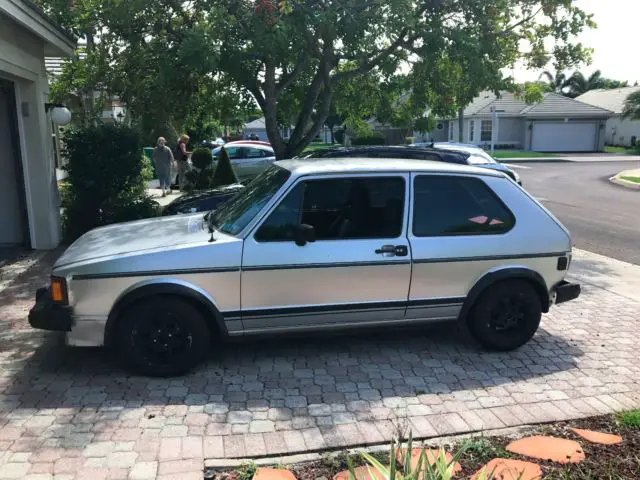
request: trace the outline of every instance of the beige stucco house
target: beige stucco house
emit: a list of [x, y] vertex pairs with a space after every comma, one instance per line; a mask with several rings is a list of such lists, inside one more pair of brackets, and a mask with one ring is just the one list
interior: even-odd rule
[[48, 98], [48, 86], [44, 61], [45, 56], [70, 56], [75, 48], [76, 40], [56, 25], [36, 6], [28, 0], [1, 0], [0, 5], [0, 169], [0, 246], [12, 246], [19, 245], [36, 249], [49, 249], [57, 246], [61, 239], [59, 205], [54, 158], [51, 123], [47, 106]]
[[614, 115], [606, 121], [605, 139], [606, 145], [623, 146], [634, 146], [636, 141], [640, 139], [640, 120], [625, 119], [622, 115], [624, 107], [625, 101], [630, 94], [640, 91], [639, 86], [620, 88], [607, 90], [601, 89], [591, 90], [580, 96], [576, 100], [592, 105], [612, 111]]
[[[505, 91], [498, 98], [493, 92], [482, 92], [473, 102], [464, 109], [463, 142], [486, 147], [493, 141], [496, 147], [530, 150], [545, 152], [594, 152], [603, 150], [605, 142], [605, 125], [608, 119], [614, 115], [613, 111], [553, 93], [546, 93], [540, 102], [529, 105], [520, 97]], [[436, 129], [429, 134], [433, 141], [458, 141], [458, 119], [439, 119]], [[497, 123], [492, 122], [492, 113], [495, 109], [497, 113]]]

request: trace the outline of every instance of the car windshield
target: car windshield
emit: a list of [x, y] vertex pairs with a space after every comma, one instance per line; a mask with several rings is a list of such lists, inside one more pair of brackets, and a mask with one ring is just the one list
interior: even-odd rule
[[289, 171], [279, 166], [273, 165], [249, 182], [246, 187], [217, 209], [211, 218], [211, 223], [217, 230], [230, 235], [235, 235], [242, 231], [256, 215], [281, 187], [286, 182], [290, 175]]

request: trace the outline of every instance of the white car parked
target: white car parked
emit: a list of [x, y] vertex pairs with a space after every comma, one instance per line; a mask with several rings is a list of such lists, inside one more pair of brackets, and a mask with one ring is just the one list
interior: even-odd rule
[[240, 179], [246, 179], [255, 176], [263, 171], [275, 161], [275, 154], [273, 150], [270, 146], [254, 142], [249, 142], [245, 143], [239, 142], [235, 142], [231, 145], [227, 145], [223, 147], [219, 147], [213, 150], [214, 163], [216, 162], [222, 148], [226, 150], [236, 173]]

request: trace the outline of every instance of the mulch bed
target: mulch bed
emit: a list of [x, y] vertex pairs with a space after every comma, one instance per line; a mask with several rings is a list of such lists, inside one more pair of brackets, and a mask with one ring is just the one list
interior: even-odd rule
[[[454, 453], [460, 448], [464, 448], [465, 452], [458, 460], [463, 469], [454, 478], [468, 478], [493, 458], [498, 457], [531, 461], [542, 466], [544, 479], [559, 480], [640, 480], [640, 429], [627, 427], [617, 422], [614, 416], [610, 415], [535, 426], [526, 431], [526, 435], [538, 434], [559, 437], [578, 441], [582, 446], [587, 458], [579, 464], [561, 465], [528, 458], [506, 452], [505, 448], [515, 437], [486, 437], [478, 436], [471, 439], [466, 439], [453, 446], [447, 444], [446, 449]], [[286, 466], [298, 480], [330, 480], [339, 472], [348, 469], [347, 459], [349, 454], [345, 452], [336, 455], [325, 455], [321, 460]], [[592, 444], [569, 431], [571, 427], [621, 435], [624, 443], [617, 445], [602, 445]], [[244, 467], [231, 471], [207, 471], [204, 478], [220, 480], [252, 480], [251, 468]], [[377, 452], [372, 455], [388, 466], [388, 452]], [[361, 456], [351, 455], [353, 465], [357, 466], [365, 464]], [[419, 446], [419, 441], [414, 446]]]

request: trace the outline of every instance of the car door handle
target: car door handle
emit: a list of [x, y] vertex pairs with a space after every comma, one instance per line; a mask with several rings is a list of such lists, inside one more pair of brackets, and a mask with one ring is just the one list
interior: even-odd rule
[[380, 248], [375, 250], [375, 253], [384, 255], [393, 256], [408, 256], [408, 250], [407, 246], [401, 245], [396, 246], [394, 245], [385, 245]]

